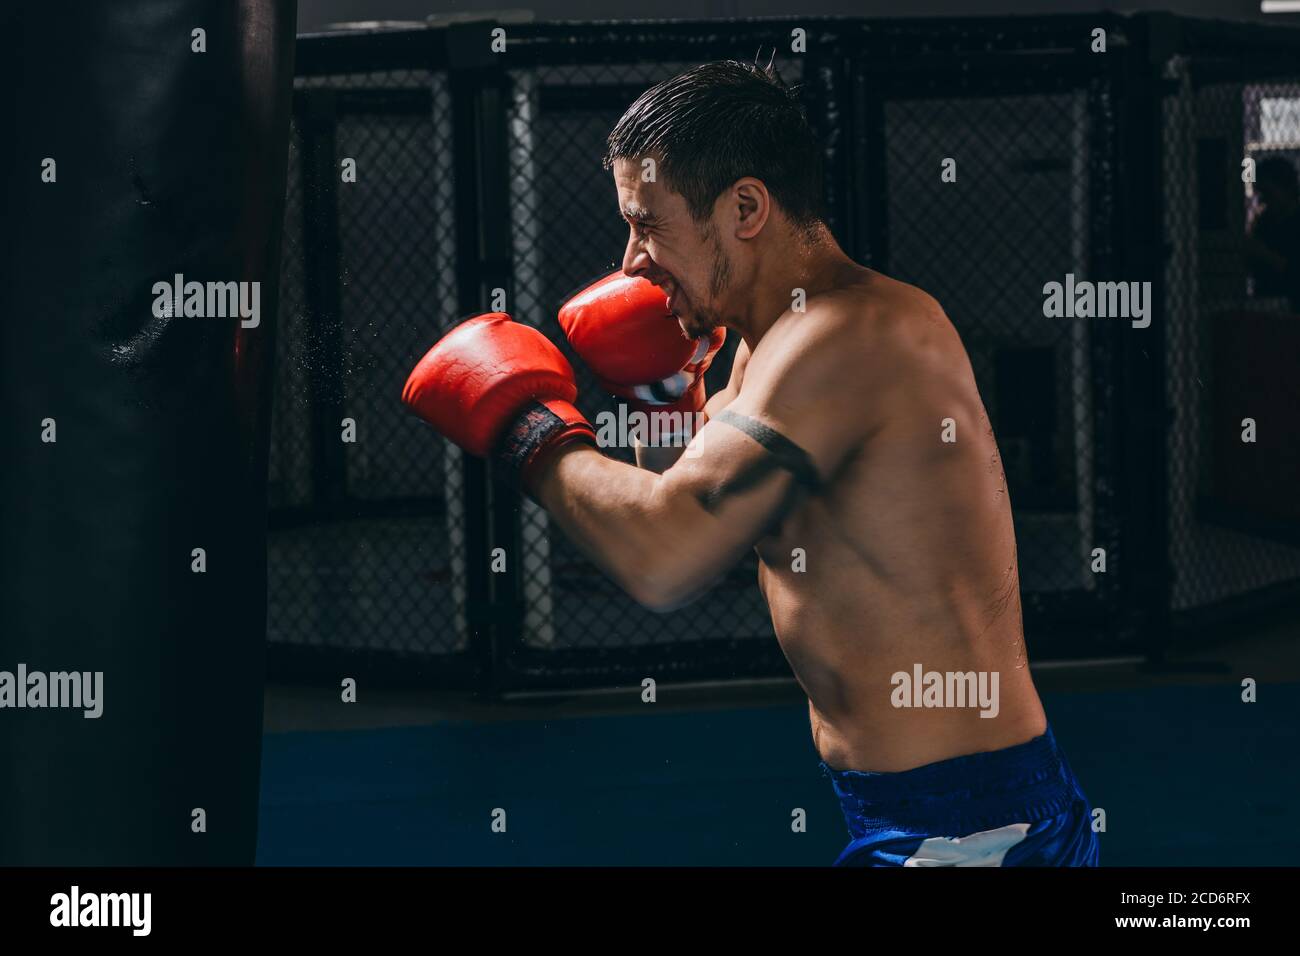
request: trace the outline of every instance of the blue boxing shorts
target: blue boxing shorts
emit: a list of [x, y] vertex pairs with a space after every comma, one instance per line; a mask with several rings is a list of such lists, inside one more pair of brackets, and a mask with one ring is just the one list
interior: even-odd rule
[[822, 762], [821, 769], [831, 780], [847, 823], [851, 841], [834, 863], [838, 866], [1097, 866], [1100, 846], [1091, 826], [1091, 808], [1048, 726], [1042, 735], [1024, 743], [996, 751], [969, 754], [896, 773], [834, 770]]

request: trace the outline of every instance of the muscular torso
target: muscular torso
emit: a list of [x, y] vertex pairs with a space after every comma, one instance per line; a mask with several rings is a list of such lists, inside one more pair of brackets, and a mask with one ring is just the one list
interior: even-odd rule
[[[814, 745], [832, 767], [894, 772], [963, 754], [1012, 746], [1042, 733], [1046, 721], [1026, 666], [1014, 535], [1006, 484], [994, 437], [957, 332], [937, 308], [910, 310], [907, 299], [920, 291], [872, 273], [843, 293], [860, 306], [862, 341], [843, 340], [843, 348], [880, 348], [882, 342], [899, 344], [894, 380], [876, 391], [868, 409], [854, 403], [825, 411], [828, 427], [846, 427], [854, 415], [870, 417], [870, 436], [785, 517], [779, 528], [758, 542], [759, 578], [780, 644], [808, 698]], [[981, 707], [899, 708], [891, 702], [896, 671], [912, 675], [918, 663], [923, 671], [997, 673], [997, 715], [981, 718]], [[811, 307], [807, 315], [785, 315], [759, 342], [734, 386], [744, 396], [746, 380], [762, 375], [764, 357], [795, 346], [817, 314]], [[884, 337], [869, 325], [883, 300], [907, 317]]]

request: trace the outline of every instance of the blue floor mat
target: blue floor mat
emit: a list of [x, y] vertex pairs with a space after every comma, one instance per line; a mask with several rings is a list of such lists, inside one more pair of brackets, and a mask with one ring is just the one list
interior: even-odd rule
[[[269, 734], [264, 739], [258, 863], [277, 865], [827, 865], [847, 841], [842, 817], [811, 746], [806, 705], [657, 715], [649, 703], [645, 714], [357, 731]], [[1106, 811], [1107, 830], [1102, 836], [1102, 865], [1295, 865], [1300, 856], [1296, 795], [1300, 790], [1300, 684], [1260, 685], [1258, 704], [1241, 703], [1239, 687], [1228, 684], [1101, 693], [1044, 695], [1044, 705], [1059, 741], [1092, 803]], [[807, 833], [791, 832], [792, 813], [806, 810]], [[492, 832], [493, 814], [504, 812], [505, 833]]]

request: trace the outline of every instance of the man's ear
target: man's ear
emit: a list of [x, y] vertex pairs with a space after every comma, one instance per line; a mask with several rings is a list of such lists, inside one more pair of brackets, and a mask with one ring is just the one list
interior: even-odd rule
[[732, 189], [736, 212], [736, 239], [752, 239], [761, 232], [771, 213], [771, 199], [766, 187], [760, 180], [750, 177], [739, 179]]

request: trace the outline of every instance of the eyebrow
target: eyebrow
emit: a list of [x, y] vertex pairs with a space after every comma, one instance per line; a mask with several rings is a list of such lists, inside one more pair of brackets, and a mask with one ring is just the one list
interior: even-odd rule
[[633, 205], [625, 207], [621, 210], [623, 217], [629, 220], [643, 224], [655, 222], [659, 218], [643, 207]]

